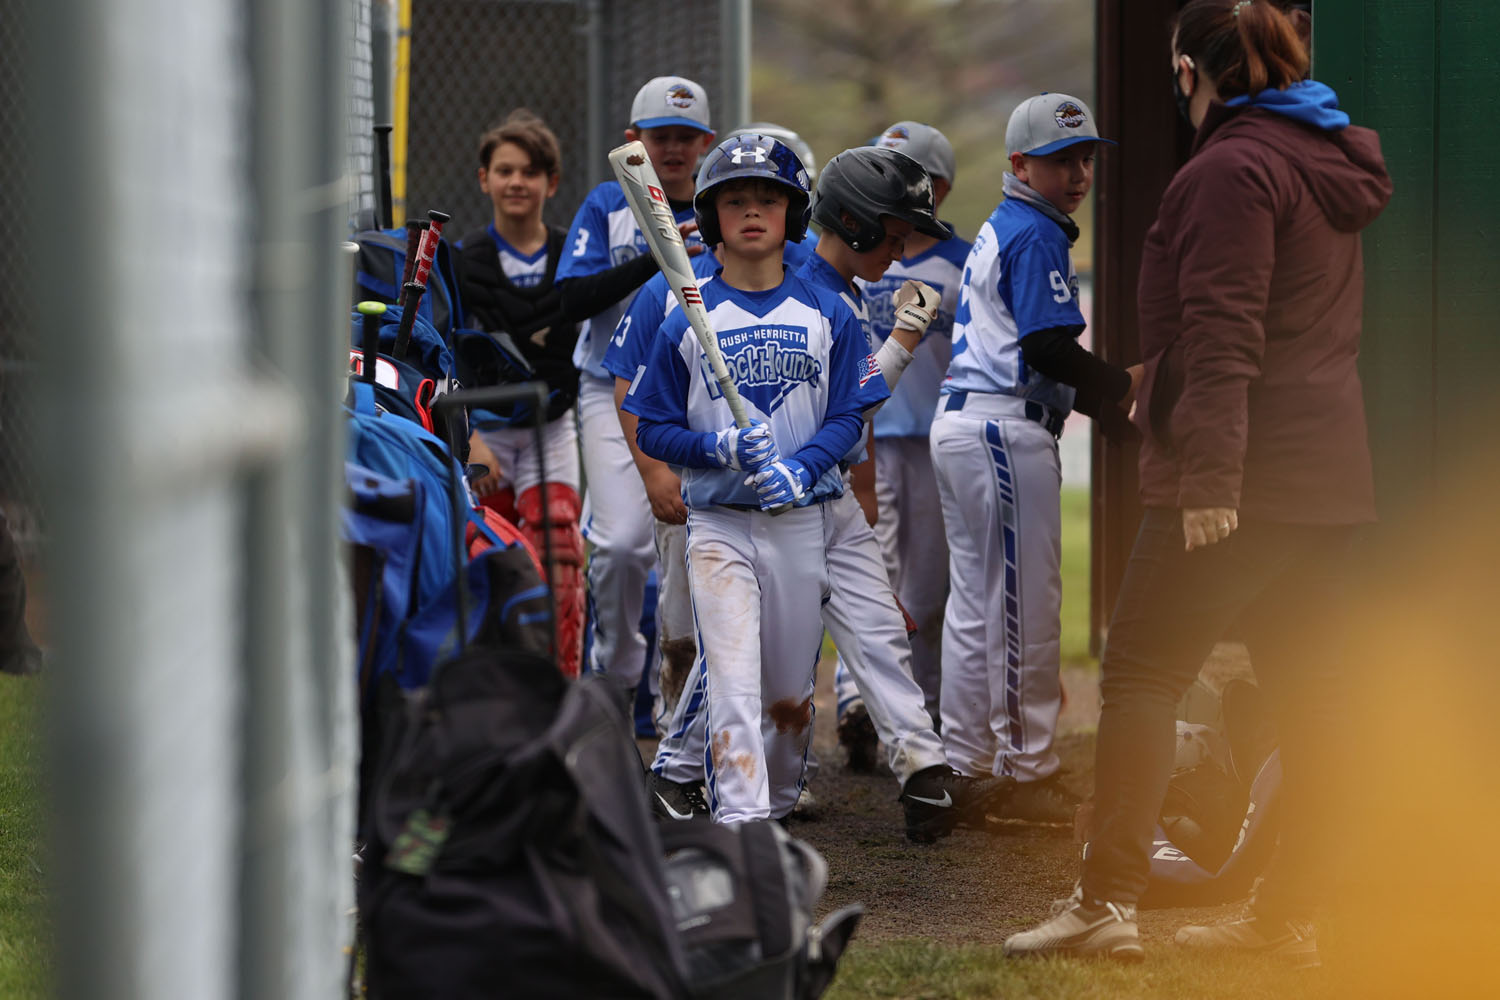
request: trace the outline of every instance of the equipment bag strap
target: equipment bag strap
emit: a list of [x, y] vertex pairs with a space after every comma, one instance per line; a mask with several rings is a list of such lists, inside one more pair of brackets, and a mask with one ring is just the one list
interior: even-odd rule
[[764, 956], [777, 957], [787, 954], [793, 946], [785, 871], [782, 858], [782, 848], [771, 820], [738, 825], [742, 843], [754, 907], [757, 930]]

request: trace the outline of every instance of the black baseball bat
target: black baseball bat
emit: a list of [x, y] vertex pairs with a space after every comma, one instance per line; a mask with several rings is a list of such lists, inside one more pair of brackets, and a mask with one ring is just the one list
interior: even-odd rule
[[393, 211], [393, 197], [391, 171], [391, 151], [390, 140], [394, 125], [388, 124], [376, 124], [374, 130], [379, 175], [377, 181], [378, 208], [381, 228], [389, 229], [394, 226]]
[[407, 240], [404, 268], [401, 283], [402, 287], [412, 280], [423, 235], [429, 225], [427, 221], [408, 220], [405, 225]]
[[361, 301], [356, 307], [362, 318], [361, 336], [363, 353], [361, 377], [364, 381], [374, 383], [375, 374], [381, 318], [387, 309], [386, 304], [375, 301]]

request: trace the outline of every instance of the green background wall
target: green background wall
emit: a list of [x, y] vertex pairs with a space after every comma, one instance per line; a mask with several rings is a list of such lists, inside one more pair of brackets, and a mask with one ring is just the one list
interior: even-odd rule
[[1365, 237], [1367, 289], [1363, 365], [1382, 519], [1397, 524], [1417, 511], [1427, 516], [1483, 484], [1491, 488], [1500, 441], [1500, 266], [1500, 190], [1497, 186], [1500, 138], [1495, 109], [1500, 100], [1500, 63], [1494, 41], [1500, 37], [1500, 5], [1490, 0], [1317, 0], [1314, 9], [1315, 75], [1335, 89], [1356, 123], [1378, 129], [1395, 187], [1394, 200]]

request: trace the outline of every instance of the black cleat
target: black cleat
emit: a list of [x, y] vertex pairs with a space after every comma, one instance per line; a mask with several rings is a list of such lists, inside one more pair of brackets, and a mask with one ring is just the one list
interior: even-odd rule
[[710, 811], [700, 785], [692, 782], [674, 782], [650, 771], [648, 779], [648, 791], [652, 812], [656, 817], [666, 820], [687, 820], [697, 816], [708, 817]]
[[874, 725], [863, 702], [857, 700], [848, 711], [840, 718], [838, 726], [838, 739], [846, 754], [846, 765], [850, 771], [865, 774], [874, 773], [879, 761], [880, 744]]
[[1056, 826], [1073, 826], [1081, 799], [1062, 784], [1060, 772], [1038, 781], [1016, 782], [1013, 791], [999, 808], [990, 813], [998, 818]]
[[907, 839], [917, 843], [931, 843], [950, 834], [958, 825], [983, 826], [986, 814], [1002, 802], [1014, 786], [1014, 781], [1007, 777], [972, 778], [961, 774], [946, 765], [938, 765], [924, 769], [909, 778], [899, 798], [904, 808]]

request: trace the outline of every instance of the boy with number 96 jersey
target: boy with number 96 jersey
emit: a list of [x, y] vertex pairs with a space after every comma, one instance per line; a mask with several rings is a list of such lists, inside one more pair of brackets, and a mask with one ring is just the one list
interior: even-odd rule
[[1068, 252], [1079, 231], [1071, 218], [1091, 188], [1095, 149], [1103, 143], [1083, 102], [1063, 94], [1042, 94], [1020, 104], [1009, 121], [1005, 139], [1013, 172], [1004, 175], [1005, 198], [984, 223], [966, 260], [955, 321], [952, 356], [933, 423], [930, 444], [950, 550], [950, 595], [945, 609], [941, 672], [942, 734], [951, 765], [963, 773], [1011, 776], [1018, 784], [1000, 812], [1014, 819], [1071, 823], [1077, 800], [1061, 783], [1053, 739], [1060, 707], [1060, 467], [1057, 438], [1071, 409], [1122, 424], [1139, 375], [1096, 359], [1076, 341], [1086, 324], [1077, 302], [1077, 281]]
[[782, 245], [806, 232], [810, 206], [807, 172], [790, 147], [768, 136], [745, 134], [726, 140], [709, 153], [700, 171], [693, 209], [705, 243], [721, 243], [723, 266], [701, 291], [724, 358], [752, 421], [738, 429], [682, 310], [669, 315], [624, 400], [624, 408], [638, 417], [638, 442], [643, 453], [679, 468], [688, 515], [687, 559], [698, 645], [706, 666], [708, 715], [705, 771], [711, 812], [719, 823], [786, 817], [798, 799], [811, 730], [814, 670], [822, 636], [821, 606], [827, 587], [823, 548], [826, 500], [843, 492], [837, 461], [853, 447], [862, 429], [862, 411], [888, 396], [858, 324], [836, 296], [785, 272]]

